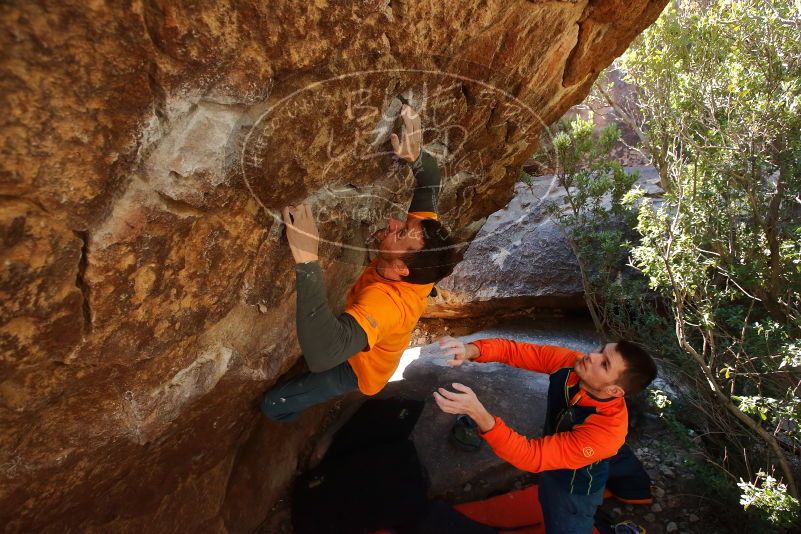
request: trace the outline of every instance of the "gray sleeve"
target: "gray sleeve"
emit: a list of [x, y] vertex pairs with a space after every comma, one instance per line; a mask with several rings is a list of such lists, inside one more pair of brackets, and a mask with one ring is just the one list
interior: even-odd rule
[[437, 209], [438, 199], [441, 187], [441, 176], [436, 159], [424, 150], [421, 150], [421, 153], [417, 160], [412, 164], [412, 169], [417, 182], [414, 190], [409, 212], [432, 212], [437, 213]]
[[353, 317], [345, 313], [335, 316], [328, 306], [322, 272], [318, 261], [295, 265], [296, 275], [297, 307], [296, 321], [297, 333], [304, 358], [312, 372], [323, 372], [345, 361], [350, 357], [367, 347], [367, 335]]

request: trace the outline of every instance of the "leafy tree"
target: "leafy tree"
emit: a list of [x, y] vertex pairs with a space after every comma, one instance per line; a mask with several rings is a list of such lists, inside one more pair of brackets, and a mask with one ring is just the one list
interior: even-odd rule
[[646, 31], [619, 63], [636, 88], [639, 107], [637, 114], [627, 113], [625, 119], [635, 124], [662, 177], [666, 193], [660, 205], [643, 198], [637, 227], [643, 238], [632, 250], [634, 263], [648, 276], [651, 286], [669, 302], [679, 348], [703, 378], [710, 400], [723, 411], [711, 410], [709, 415], [736, 422], [734, 426], [765, 444], [766, 473], [777, 463], [782, 481], [764, 473], [754, 476], [747, 463], [742, 474], [755, 483], [743, 483], [744, 501], [766, 510], [777, 523], [787, 518], [775, 510], [798, 510], [798, 488], [786, 453], [801, 447], [797, 432], [801, 419], [798, 399], [801, 388], [801, 198], [801, 1], [722, 0], [671, 4], [656, 23]]
[[626, 173], [621, 163], [609, 159], [609, 153], [621, 134], [614, 123], [594, 136], [592, 122], [576, 118], [572, 122], [559, 124], [549, 143], [547, 153], [550, 168], [554, 169], [554, 181], [551, 188], [560, 187], [563, 201], [550, 203], [546, 209], [563, 231], [578, 263], [587, 306], [597, 330], [610, 338], [630, 337], [632, 328], [638, 324], [632, 317], [637, 309], [654, 307], [652, 303], [643, 304], [642, 280], [632, 283], [630, 271], [628, 278], [621, 275], [626, 269], [626, 257], [630, 246], [628, 239], [634, 235], [635, 211], [621, 202], [638, 178], [637, 173]]

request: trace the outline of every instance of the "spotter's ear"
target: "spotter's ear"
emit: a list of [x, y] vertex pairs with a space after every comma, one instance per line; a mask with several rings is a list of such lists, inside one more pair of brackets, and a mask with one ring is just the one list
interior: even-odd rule
[[606, 386], [605, 391], [609, 396], [614, 397], [621, 397], [625, 396], [625, 392], [622, 387], [616, 385]]
[[396, 259], [392, 262], [391, 267], [394, 273], [401, 277], [405, 277], [409, 275], [409, 268], [403, 260], [399, 259]]

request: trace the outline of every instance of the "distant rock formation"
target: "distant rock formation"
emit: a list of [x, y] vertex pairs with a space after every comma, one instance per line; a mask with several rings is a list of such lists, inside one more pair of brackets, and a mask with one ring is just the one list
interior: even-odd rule
[[[528, 308], [558, 308], [567, 309], [584, 307], [583, 289], [577, 260], [566, 240], [563, 232], [544, 210], [548, 203], [566, 206], [564, 191], [551, 175], [535, 177], [530, 185], [519, 183], [515, 186], [515, 195], [508, 205], [490, 216], [470, 245], [462, 260], [451, 275], [437, 284], [438, 295], [427, 307], [425, 317], [432, 318], [478, 317], [484, 315], [510, 313]], [[639, 176], [637, 184], [649, 195], [661, 194], [658, 172], [652, 167], [628, 167], [625, 172], [637, 172]]]

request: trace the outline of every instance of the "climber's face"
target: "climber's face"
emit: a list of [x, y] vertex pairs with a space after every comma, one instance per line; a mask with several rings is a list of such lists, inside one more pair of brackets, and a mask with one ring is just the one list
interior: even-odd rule
[[592, 351], [576, 362], [574, 369], [581, 380], [583, 389], [600, 398], [617, 397], [625, 394], [622, 388], [616, 385], [625, 368], [625, 363], [621, 355], [616, 349], [616, 343], [610, 343], [594, 351]]
[[389, 261], [402, 259], [406, 255], [411, 252], [422, 249], [425, 243], [423, 229], [421, 223], [421, 219], [414, 217], [410, 217], [405, 221], [401, 221], [393, 218], [389, 218], [387, 227], [376, 234], [378, 245], [379, 254], [382, 259]]

